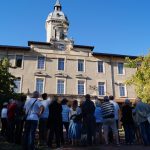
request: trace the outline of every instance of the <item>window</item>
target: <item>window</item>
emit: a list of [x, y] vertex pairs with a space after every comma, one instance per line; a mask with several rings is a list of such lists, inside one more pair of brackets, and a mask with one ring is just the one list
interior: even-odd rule
[[37, 68], [40, 69], [44, 69], [45, 67], [45, 57], [41, 56], [38, 56], [38, 61]]
[[58, 49], [64, 51], [65, 49], [65, 45], [63, 44], [59, 44], [58, 47]]
[[104, 71], [103, 64], [104, 66], [103, 61], [98, 61], [98, 71], [99, 73], [103, 73]]
[[122, 63], [118, 63], [118, 74], [124, 74], [124, 64]]
[[23, 56], [21, 55], [16, 55], [16, 61], [15, 66], [19, 68], [22, 68], [23, 60]]
[[20, 91], [21, 87], [21, 78], [17, 78], [14, 82], [16, 86], [14, 89], [14, 92], [17, 93], [21, 93], [21, 89]]
[[121, 83], [119, 85], [119, 89], [120, 97], [125, 97], [126, 95], [125, 85]]
[[36, 81], [36, 92], [37, 90], [40, 94], [44, 93], [44, 79], [40, 78], [37, 78]]
[[78, 95], [84, 95], [85, 93], [85, 81], [80, 81], [82, 80], [78, 81]]
[[78, 71], [82, 71], [83, 73], [84, 69], [84, 60], [78, 60]]
[[64, 87], [64, 80], [57, 80], [57, 94], [65, 94], [65, 93], [64, 90], [65, 92]]
[[99, 82], [98, 84], [98, 88], [99, 96], [104, 96], [105, 94], [105, 82]]
[[64, 58], [59, 58], [58, 61], [58, 70], [64, 70]]

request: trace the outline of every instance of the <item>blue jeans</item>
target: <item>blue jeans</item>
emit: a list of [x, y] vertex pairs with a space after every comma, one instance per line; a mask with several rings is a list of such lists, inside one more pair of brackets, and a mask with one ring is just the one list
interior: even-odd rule
[[33, 120], [27, 120], [25, 123], [25, 129], [24, 133], [23, 148], [25, 150], [35, 150], [35, 144], [34, 146], [35, 137], [35, 133], [37, 128], [38, 122], [39, 121]]
[[147, 121], [140, 123], [140, 130], [144, 144], [145, 145], [150, 145], [150, 125], [148, 121]]

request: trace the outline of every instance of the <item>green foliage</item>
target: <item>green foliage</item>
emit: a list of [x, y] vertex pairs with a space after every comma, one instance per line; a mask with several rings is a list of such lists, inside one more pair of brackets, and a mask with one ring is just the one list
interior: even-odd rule
[[129, 79], [126, 82], [126, 84], [130, 85], [134, 85], [135, 87], [136, 92], [138, 97], [142, 98], [143, 102], [150, 103], [150, 52], [149, 54], [143, 57], [138, 57], [135, 59], [126, 58], [126, 67], [133, 68], [137, 68], [137, 70], [135, 74]]
[[12, 97], [14, 93], [14, 90], [13, 90], [15, 86], [14, 81], [16, 79], [15, 76], [13, 76], [9, 71], [10, 66], [11, 68], [11, 64], [9, 62], [8, 58], [4, 58], [0, 60], [0, 97], [1, 101], [5, 99], [6, 100]]

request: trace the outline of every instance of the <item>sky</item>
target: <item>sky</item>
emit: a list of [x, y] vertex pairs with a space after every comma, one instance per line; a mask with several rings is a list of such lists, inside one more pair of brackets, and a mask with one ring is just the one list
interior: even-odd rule
[[[69, 20], [70, 24], [68, 36], [74, 39], [76, 45], [87, 45], [94, 46], [94, 52], [109, 53], [117, 54], [134, 55], [144, 55], [148, 53], [150, 48], [150, 0], [60, 0], [62, 5], [63, 11], [67, 16]], [[53, 7], [56, 0], [1, 0], [0, 5], [0, 45], [27, 46], [27, 41], [39, 41], [46, 42], [46, 37], [45, 22], [47, 17], [49, 13], [53, 11]]]

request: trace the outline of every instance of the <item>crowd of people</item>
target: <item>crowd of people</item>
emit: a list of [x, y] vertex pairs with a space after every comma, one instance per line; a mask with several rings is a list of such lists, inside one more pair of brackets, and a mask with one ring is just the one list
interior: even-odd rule
[[121, 140], [119, 134], [119, 126], [121, 121], [124, 130], [125, 136], [125, 143], [131, 145], [136, 143], [140, 144], [144, 144], [146, 146], [150, 146], [150, 105], [142, 102], [141, 98], [137, 98], [134, 107], [128, 98], [120, 107], [115, 101], [113, 96], [104, 96], [103, 101], [96, 98], [95, 102], [92, 101], [89, 94], [85, 95], [85, 100], [79, 105], [77, 100], [73, 100], [70, 105], [68, 100], [64, 97], [60, 102], [57, 96], [54, 96], [51, 100], [46, 93], [42, 94], [41, 99], [39, 94], [36, 90], [33, 94], [32, 98], [26, 99], [23, 95], [19, 100], [15, 100], [11, 99], [8, 104], [5, 102], [1, 111], [1, 120], [2, 126], [1, 131], [1, 135], [5, 137], [8, 142], [12, 143], [21, 144], [24, 150], [35, 150], [35, 145], [42, 145], [47, 146], [51, 148], [55, 146], [60, 149], [64, 144], [70, 144], [74, 146], [82, 145], [85, 146], [91, 146], [97, 144], [103, 144], [107, 145], [111, 143], [115, 143], [115, 145], [120, 146]]

